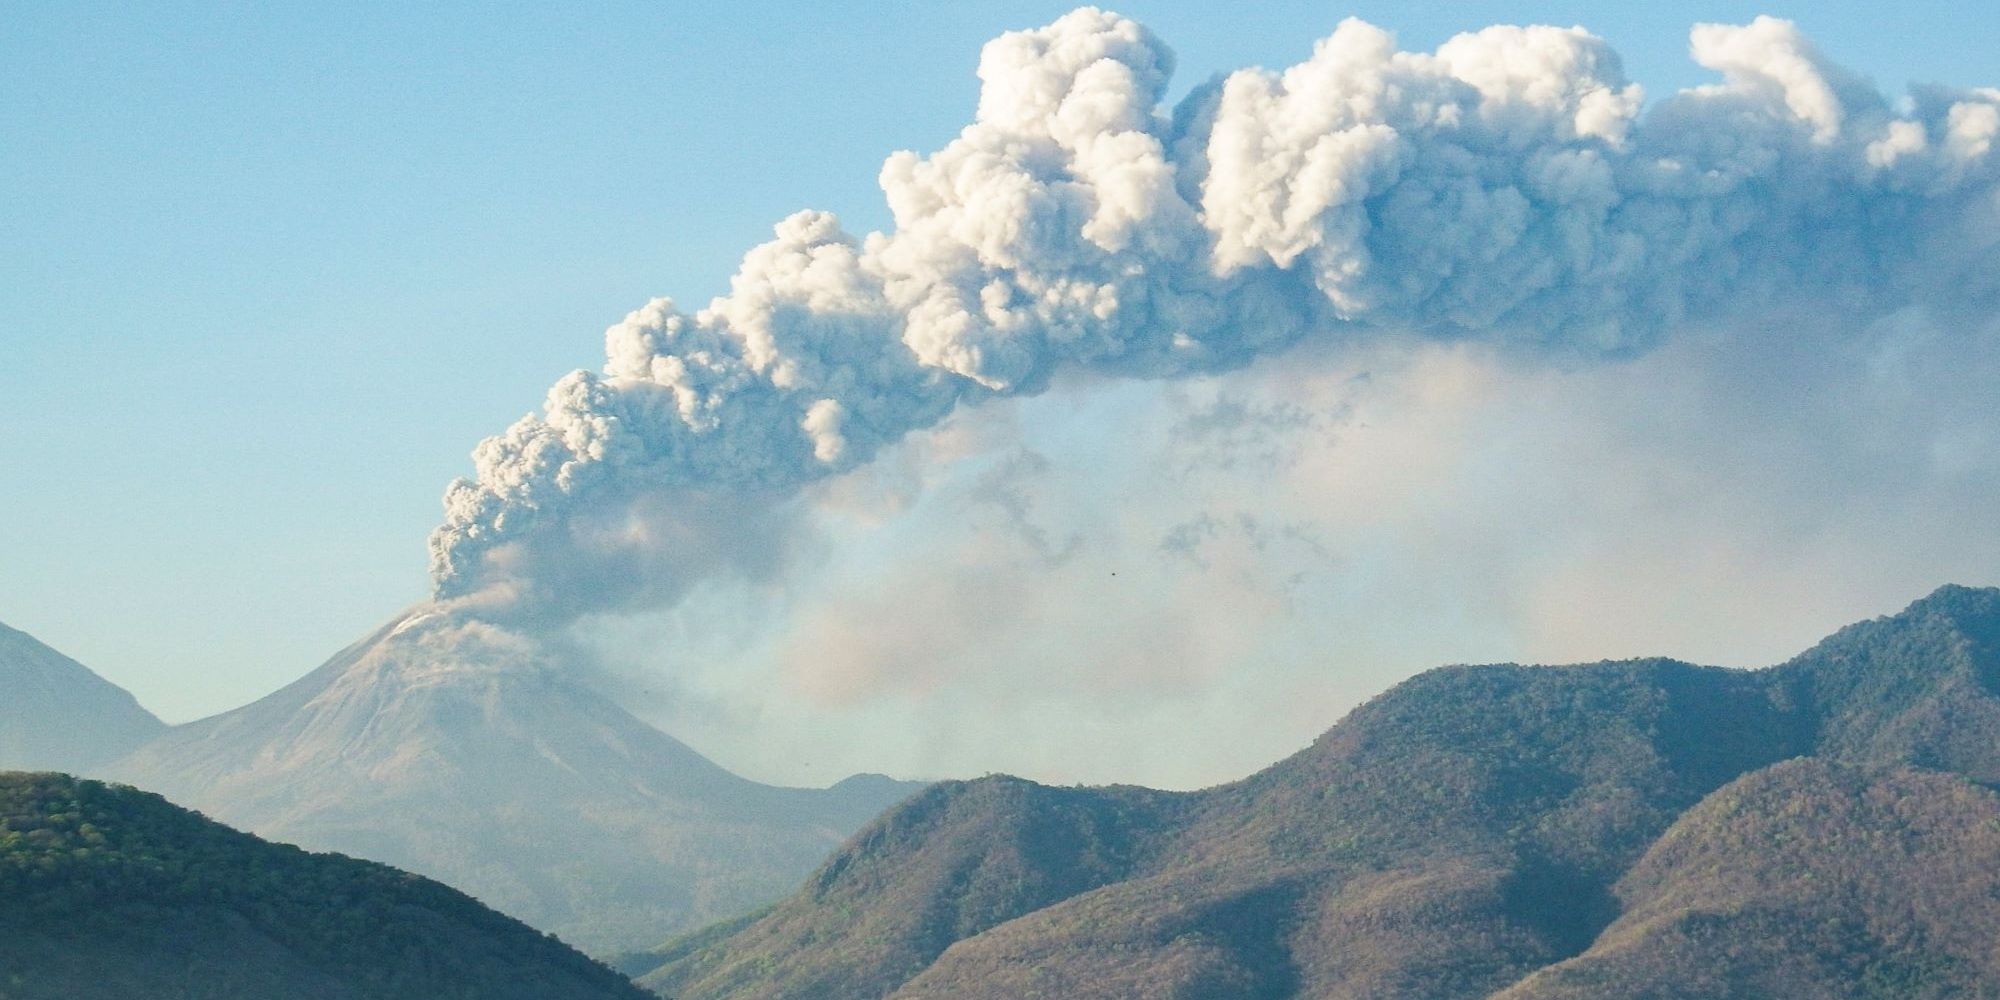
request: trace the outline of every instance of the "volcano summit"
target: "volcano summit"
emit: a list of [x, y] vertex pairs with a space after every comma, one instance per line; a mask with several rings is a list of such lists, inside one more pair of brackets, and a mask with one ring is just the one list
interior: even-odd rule
[[110, 774], [262, 836], [383, 861], [447, 882], [510, 914], [600, 953], [657, 941], [663, 932], [733, 915], [786, 893], [852, 831], [917, 786], [874, 775], [857, 775], [824, 790], [768, 786], [736, 776], [585, 687], [544, 642], [427, 605], [398, 618], [296, 682], [246, 707], [173, 729], [107, 769]]

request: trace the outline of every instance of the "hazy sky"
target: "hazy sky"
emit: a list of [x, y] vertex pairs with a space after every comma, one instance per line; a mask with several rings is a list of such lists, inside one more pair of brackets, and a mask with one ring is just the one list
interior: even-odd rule
[[[423, 541], [472, 444], [532, 408], [557, 375], [603, 364], [602, 329], [656, 294], [696, 304], [723, 290], [742, 253], [798, 208], [834, 209], [856, 233], [889, 224], [875, 177], [888, 152], [938, 149], [970, 118], [980, 43], [1060, 15], [1060, 4], [819, 4], [721, 14], [687, 5], [634, 5], [591, 15], [402, 5], [268, 11], [35, 5], [0, 26], [0, 600], [0, 618], [78, 657], [173, 722], [229, 708], [289, 681], [426, 592]], [[1223, 377], [1166, 385], [1065, 383], [1044, 397], [964, 414], [817, 494], [807, 556], [777, 585], [706, 590], [675, 611], [603, 625], [598, 635], [636, 704], [702, 749], [755, 776], [804, 781], [858, 768], [1192, 784], [1234, 775], [1300, 744], [1360, 698], [1434, 662], [1666, 654], [1731, 663], [1763, 663], [1852, 618], [1888, 611], [1940, 582], [1999, 583], [2000, 440], [1991, 318], [1903, 318], [1864, 331], [1807, 310], [1758, 320], [1773, 330], [1699, 330], [1628, 364], [1524, 367], [1469, 347], [1390, 345], [1362, 356], [1278, 358]], [[1219, 71], [1296, 63], [1348, 13], [1390, 29], [1412, 50], [1494, 22], [1580, 23], [1608, 39], [1652, 99], [1712, 78], [1686, 58], [1690, 22], [1792, 16], [1828, 55], [1896, 94], [1910, 81], [2000, 84], [2000, 18], [1955, 4], [1821, 4], [1795, 11], [1751, 5], [1265, 5], [1254, 18], [1212, 5], [1126, 4], [1180, 56], [1170, 100]], [[1159, 749], [1189, 736], [1217, 749], [1184, 758]]]

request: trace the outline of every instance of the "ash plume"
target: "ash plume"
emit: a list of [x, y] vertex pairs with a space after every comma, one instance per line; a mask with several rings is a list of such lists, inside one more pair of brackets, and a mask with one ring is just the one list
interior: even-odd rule
[[518, 615], [554, 618], [674, 598], [714, 574], [770, 575], [783, 563], [794, 500], [809, 483], [867, 464], [881, 449], [981, 399], [1038, 393], [1060, 372], [1161, 379], [1223, 371], [1307, 341], [1337, 348], [1393, 335], [1480, 342], [1560, 363], [1641, 353], [1681, 328], [1725, 324], [1781, 301], [1833, 302], [1861, 319], [1906, 309], [1989, 310], [2000, 291], [2000, 90], [1923, 87], [1898, 102], [1825, 58], [1787, 21], [1695, 27], [1690, 55], [1721, 80], [1646, 104], [1612, 49], [1580, 28], [1496, 27], [1455, 37], [1431, 53], [1402, 52], [1384, 30], [1349, 19], [1303, 62], [1280, 72], [1246, 68], [1200, 87], [1170, 111], [1161, 105], [1175, 61], [1170, 50], [1136, 22], [1086, 7], [1040, 29], [1004, 34], [983, 49], [976, 119], [939, 152], [889, 156], [879, 178], [895, 222], [890, 232], [852, 236], [827, 212], [798, 212], [744, 258], [727, 294], [694, 312], [657, 298], [606, 331], [606, 366], [558, 380], [541, 408], [476, 448], [474, 476], [451, 484], [430, 548], [436, 595]]

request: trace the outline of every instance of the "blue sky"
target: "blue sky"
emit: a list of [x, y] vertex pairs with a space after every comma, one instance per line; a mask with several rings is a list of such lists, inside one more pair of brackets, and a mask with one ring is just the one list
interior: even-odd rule
[[[176, 721], [231, 707], [285, 683], [425, 592], [423, 537], [438, 518], [438, 494], [475, 442], [535, 405], [556, 375], [601, 364], [601, 329], [654, 294], [697, 303], [722, 289], [741, 252], [799, 207], [835, 209], [858, 231], [887, 222], [874, 176], [889, 151], [939, 147], [970, 117], [979, 44], [1002, 30], [1041, 24], [1068, 8], [1059, 4], [818, 4], [776, 6], [635, 4], [592, 9], [387, 4], [289, 7], [22, 5], [0, 27], [0, 503], [0, 620], [38, 635], [134, 691], [147, 706]], [[1744, 4], [1262, 4], [1252, 14], [1215, 4], [1136, 3], [1119, 8], [1149, 25], [1179, 53], [1176, 95], [1218, 70], [1296, 62], [1347, 13], [1397, 31], [1405, 48], [1428, 48], [1457, 31], [1498, 22], [1580, 23], [1611, 40], [1652, 96], [1707, 80], [1685, 57], [1688, 23], [1773, 13], [1796, 18], [1827, 53], [1896, 92], [1910, 79], [1981, 85], [2000, 81], [2000, 15], [1965, 3], [1819, 4], [1796, 10]]]

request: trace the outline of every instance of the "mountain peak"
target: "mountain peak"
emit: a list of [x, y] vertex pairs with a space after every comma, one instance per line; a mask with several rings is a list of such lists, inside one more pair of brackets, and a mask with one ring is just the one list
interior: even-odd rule
[[25, 633], [0, 623], [0, 690], [7, 694], [0, 706], [0, 768], [89, 771], [150, 739], [166, 727], [124, 690]]
[[[1978, 660], [1991, 654], [2000, 634], [2000, 589], [1945, 585], [1894, 614], [1861, 621], [1842, 628], [1778, 669], [1782, 671], [1809, 671], [1827, 678], [1865, 666], [1867, 675], [1848, 678], [1855, 683], [1880, 682], [1890, 678], [1886, 675], [1914, 674], [1935, 678], [1946, 675], [1968, 676], [1978, 669]], [[1889, 646], [1898, 648], [1902, 655], [1883, 657]]]
[[471, 891], [488, 904], [595, 949], [613, 951], [650, 944], [669, 932], [767, 902], [791, 888], [849, 833], [914, 786], [867, 778], [826, 791], [772, 787], [737, 776], [596, 692], [569, 647], [432, 603], [407, 610], [284, 689], [238, 710], [176, 728], [116, 763], [112, 774], [260, 835], [385, 861]]
[[1939, 617], [1967, 626], [1990, 628], [2000, 626], [2000, 587], [1972, 587], [1955, 584], [1947, 584], [1911, 604], [1895, 618], [1907, 619], [1926, 617]]
[[1846, 762], [1876, 767], [1908, 765], [1959, 772], [1980, 781], [2000, 781], [2000, 590], [1946, 585], [1897, 614], [1852, 624], [1770, 673], [1775, 681], [1815, 721], [1817, 754]]

